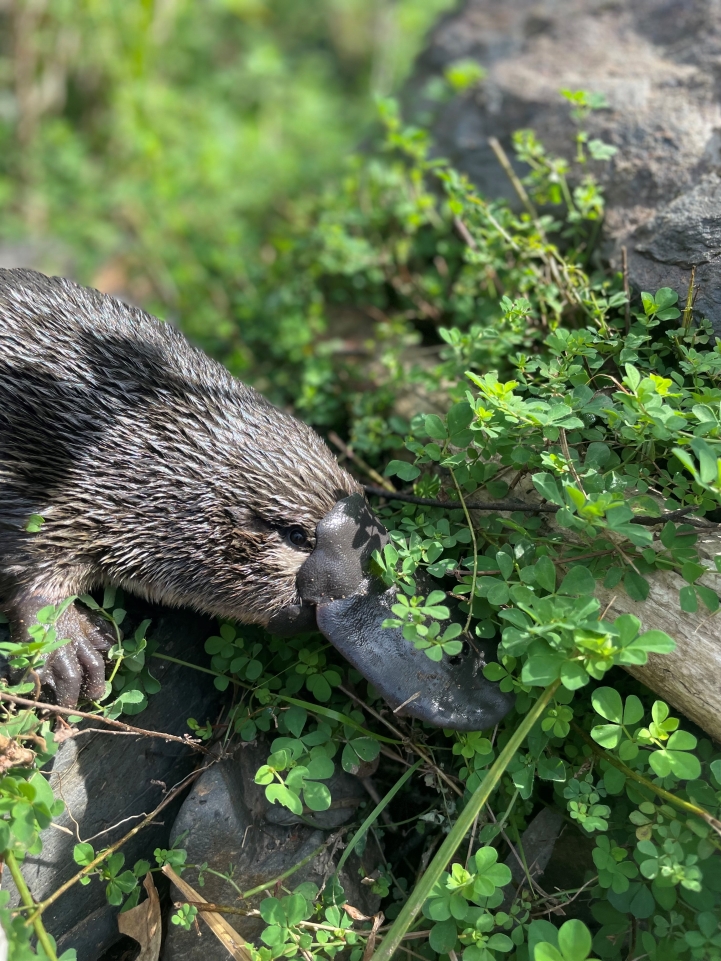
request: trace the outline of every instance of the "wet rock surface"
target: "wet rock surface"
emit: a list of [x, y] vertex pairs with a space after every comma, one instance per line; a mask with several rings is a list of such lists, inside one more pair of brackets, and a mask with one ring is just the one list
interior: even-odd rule
[[[165, 788], [170, 789], [195, 769], [200, 755], [183, 745], [154, 738], [111, 733], [88, 733], [64, 741], [52, 762], [51, 788], [66, 803], [66, 810], [44, 834], [42, 854], [27, 859], [22, 872], [36, 901], [45, 898], [80, 869], [73, 859], [73, 846], [80, 840], [90, 842], [97, 852], [122, 837], [141, 819], [137, 816], [149, 813], [162, 801]], [[57, 938], [59, 954], [69, 947], [76, 948], [78, 961], [95, 961], [120, 938], [117, 923], [118, 908], [107, 905], [105, 886], [94, 877], [88, 886], [74, 885], [44, 913], [45, 926]], [[163, 687], [150, 699], [147, 709], [135, 717], [122, 717], [127, 723], [180, 736], [188, 734], [187, 717], [216, 719], [221, 697], [210, 676], [167, 661], [152, 660], [152, 672]], [[162, 653], [194, 663], [213, 629], [212, 621], [186, 611], [176, 612], [158, 609], [143, 609], [142, 616], [154, 618], [149, 635], [160, 642]], [[157, 820], [123, 846], [126, 869], [142, 857], [152, 861], [155, 847], [168, 847], [172, 824], [182, 802], [182, 795], [165, 809]], [[3, 881], [17, 901], [14, 886], [6, 871]], [[84, 722], [77, 727], [101, 727], [93, 722]]]
[[[608, 204], [601, 251], [614, 267], [621, 266], [621, 246], [627, 246], [631, 284], [637, 289], [654, 291], [661, 286], [673, 286], [684, 300], [692, 266], [697, 265], [697, 311], [711, 320], [717, 333], [721, 333], [721, 90], [721, 8], [708, 0], [470, 0], [438, 22], [406, 92], [408, 114], [431, 120], [437, 151], [470, 175], [485, 195], [518, 201], [487, 140], [494, 135], [512, 157], [511, 135], [516, 129], [532, 127], [550, 152], [573, 159], [576, 128], [561, 88], [604, 94], [609, 108], [592, 112], [583, 125], [590, 135], [616, 147], [618, 151], [609, 163], [589, 165], [603, 185]], [[452, 62], [469, 57], [487, 69], [487, 77], [477, 88], [440, 106], [429, 96], [434, 82]]]
[[[327, 783], [333, 798], [331, 809], [317, 814], [306, 810], [301, 817], [266, 800], [263, 787], [254, 783], [254, 774], [270, 753], [268, 745], [262, 742], [241, 745], [234, 755], [205, 772], [185, 801], [172, 830], [172, 841], [183, 836], [182, 845], [188, 853], [188, 864], [207, 864], [208, 868], [226, 874], [231, 870], [235, 887], [223, 878], [204, 872], [204, 886], [199, 885], [197, 868], [185, 869], [183, 876], [205, 899], [216, 903], [235, 904], [249, 910], [254, 910], [269, 893], [264, 891], [241, 902], [237, 890], [248, 891], [275, 878], [307, 857], [327, 840], [327, 847], [283, 883], [291, 890], [307, 880], [321, 888], [334, 871], [340, 852], [334, 843], [333, 832], [353, 817], [359, 805], [369, 801], [360, 781], [336, 768], [336, 773]], [[225, 961], [228, 952], [204, 924], [200, 926], [200, 936], [194, 931], [188, 932], [169, 924], [162, 955], [164, 961]], [[361, 882], [360, 867], [366, 876], [376, 868], [380, 855], [375, 846], [369, 843], [361, 860], [353, 854], [348, 860], [340, 877], [348, 902], [365, 914], [372, 915], [378, 909], [379, 899]], [[237, 932], [247, 940], [256, 939], [266, 924], [259, 917], [234, 916], [227, 918]]]

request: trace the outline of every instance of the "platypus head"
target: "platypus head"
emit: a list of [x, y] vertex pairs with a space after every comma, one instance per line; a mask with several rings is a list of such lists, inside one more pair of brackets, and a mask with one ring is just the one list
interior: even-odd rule
[[[232, 588], [223, 591], [221, 603], [231, 605], [225, 614], [242, 621], [266, 624], [281, 611], [298, 608], [304, 603], [297, 580], [298, 573], [316, 548], [317, 530], [338, 502], [352, 495], [362, 496], [360, 486], [339, 464], [322, 440], [310, 427], [274, 407], [254, 391], [243, 386], [242, 422], [239, 418], [234, 425], [235, 441], [242, 430], [242, 444], [229, 452], [229, 463], [233, 472], [233, 481], [221, 484], [226, 520], [231, 526], [228, 555], [230, 562], [228, 574], [235, 579]], [[310, 610], [304, 610], [305, 622], [312, 628], [316, 626]], [[237, 495], [237, 503], [227, 502], [229, 491]], [[222, 537], [228, 545], [227, 528]]]

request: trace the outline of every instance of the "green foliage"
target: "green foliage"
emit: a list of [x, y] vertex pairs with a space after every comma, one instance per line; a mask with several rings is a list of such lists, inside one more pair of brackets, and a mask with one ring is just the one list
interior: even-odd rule
[[[272, 745], [272, 752], [266, 764], [259, 769], [255, 777], [256, 783], [264, 785], [266, 798], [272, 803], [279, 802], [296, 814], [302, 814], [304, 804], [312, 811], [324, 811], [330, 806], [331, 796], [328, 787], [322, 781], [333, 776], [334, 764], [331, 758], [336, 751], [329, 738], [323, 740], [324, 731], [316, 731], [299, 739], [284, 737], [276, 739]], [[281, 775], [287, 771], [285, 778]]]
[[534, 961], [587, 961], [594, 961], [590, 956], [592, 948], [592, 940], [590, 932], [584, 923], [579, 920], [569, 920], [560, 927], [552, 942], [541, 941], [535, 945]]
[[190, 931], [193, 927], [193, 923], [197, 917], [198, 911], [197, 907], [187, 904], [183, 904], [172, 914], [170, 919], [172, 923], [181, 927], [186, 931]]
[[[440, 622], [450, 619], [449, 608], [441, 603], [445, 598], [445, 593], [440, 590], [431, 592], [426, 599], [415, 594], [409, 598], [404, 593], [398, 594], [398, 602], [390, 608], [397, 617], [384, 620], [382, 627], [401, 627], [404, 639], [411, 641], [417, 649], [424, 650], [431, 660], [440, 661], [444, 653], [449, 656], [454, 656], [460, 653], [463, 643], [458, 639], [462, 632], [462, 626], [457, 623], [450, 623], [441, 634]], [[376, 561], [380, 563], [379, 556]]]
[[473, 961], [487, 961], [494, 958], [493, 951], [507, 952], [513, 950], [513, 941], [501, 931], [493, 933], [494, 929], [508, 927], [509, 916], [502, 912], [494, 915], [490, 912], [503, 901], [502, 888], [511, 882], [511, 872], [506, 865], [497, 863], [498, 853], [493, 847], [482, 847], [476, 851], [473, 864], [475, 870], [470, 871], [458, 864], [454, 864], [450, 874], [444, 874], [433, 890], [423, 909], [425, 917], [434, 922], [430, 932], [429, 943], [436, 952], [443, 954], [455, 949], [459, 939], [465, 947], [464, 956]]
[[[507, 768], [492, 810], [513, 837], [527, 821], [543, 783], [592, 845], [586, 893], [595, 921], [591, 929], [575, 919], [560, 926], [531, 918], [535, 894], [522, 890], [503, 901], [510, 874], [495, 878], [456, 859], [423, 907], [432, 953], [462, 952], [464, 959], [626, 957], [633, 937], [652, 960], [692, 958], [701, 913], [718, 910], [719, 842], [709, 820], [720, 812], [721, 765], [708, 742], [682, 729], [666, 705], [613, 671], [671, 651], [675, 642], [661, 631], [644, 631], [632, 614], [608, 621], [594, 596], [598, 583], [642, 600], [655, 571], [676, 571], [684, 581], [679, 604], [689, 610], [690, 594], [713, 613], [719, 600], [704, 580], [710, 569], [697, 554], [694, 526], [661, 515], [684, 506], [701, 514], [716, 508], [719, 442], [716, 406], [719, 348], [707, 348], [708, 326], [676, 330], [675, 295], [665, 289], [631, 307], [631, 329], [626, 333], [621, 278], [592, 276], [584, 270], [584, 243], [601, 209], [602, 198], [583, 209], [572, 194], [570, 164], [549, 157], [531, 136], [519, 137], [517, 146], [535, 159], [527, 184], [535, 201], [563, 203], [563, 222], [515, 215], [502, 205], [491, 206], [451, 169], [427, 160], [423, 132], [402, 129], [392, 108], [385, 106], [388, 163], [370, 160], [338, 195], [320, 200], [316, 236], [293, 239], [278, 261], [280, 283], [298, 268], [313, 271], [318, 299], [329, 310], [334, 299], [376, 304], [386, 374], [374, 372], [376, 394], [384, 403], [369, 416], [358, 367], [327, 355], [322, 381], [305, 361], [305, 415], [321, 423], [339, 423], [344, 411], [354, 445], [380, 469], [421, 496], [445, 500], [445, 507], [411, 505], [380, 509], [392, 542], [373, 558], [375, 573], [399, 591], [387, 626], [400, 627], [408, 640], [434, 657], [463, 636], [465, 619], [478, 639], [499, 638], [498, 661], [487, 664], [486, 675], [517, 695], [515, 712], [501, 725], [495, 744], [487, 731], [453, 736], [454, 774], [472, 793], [541, 689], [561, 680], [550, 706]], [[346, 758], [367, 720], [334, 685], [321, 705], [295, 699], [304, 666], [317, 656], [326, 670], [333, 663], [323, 642], [305, 638], [288, 642], [273, 639], [255, 655], [264, 666], [258, 677], [236, 676], [252, 693], [235, 722], [250, 733], [269, 710], [290, 738], [258, 774], [278, 802], [300, 811], [302, 787], [286, 795], [288, 772], [310, 755], [308, 733], [322, 741], [323, 754]], [[422, 323], [415, 292], [437, 308], [438, 344], [430, 364], [410, 366], [402, 359], [408, 347], [409, 318]], [[438, 412], [410, 416], [402, 454], [393, 407], [410, 379]], [[465, 505], [511, 498], [513, 489], [549, 508], [545, 519], [523, 510], [474, 512], [470, 529]], [[502, 831], [491, 821], [481, 829], [479, 854], [501, 870]], [[462, 222], [475, 245], [460, 250], [452, 233], [454, 220]], [[290, 952], [289, 926], [280, 918], [271, 937]], [[413, 277], [389, 298], [391, 270]], [[349, 214], [363, 182], [365, 217]], [[446, 199], [424, 191], [430, 177], [440, 181]], [[440, 255], [455, 280], [447, 285], [437, 268]], [[547, 239], [553, 233], [566, 239], [564, 252]], [[428, 573], [439, 588], [419, 590]], [[253, 631], [243, 628], [244, 645], [255, 643]], [[437, 734], [430, 750], [443, 750], [444, 740]], [[307, 941], [310, 953], [323, 952], [318, 941]], [[615, 687], [598, 686], [612, 672]], [[370, 689], [362, 699], [380, 708]]]

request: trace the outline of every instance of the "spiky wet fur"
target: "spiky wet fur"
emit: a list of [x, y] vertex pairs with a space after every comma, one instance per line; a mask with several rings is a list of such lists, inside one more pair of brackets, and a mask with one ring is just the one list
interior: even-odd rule
[[[312, 429], [272, 405], [186, 341], [177, 330], [138, 309], [67, 280], [24, 270], [0, 270], [0, 593], [8, 603], [31, 592], [55, 601], [104, 583], [118, 584], [149, 599], [248, 622], [264, 623], [286, 605], [298, 602], [294, 577], [308, 553], [288, 545], [284, 530], [298, 524], [312, 537], [317, 524], [341, 498], [359, 489]], [[31, 513], [46, 519], [38, 534], [24, 530]]]

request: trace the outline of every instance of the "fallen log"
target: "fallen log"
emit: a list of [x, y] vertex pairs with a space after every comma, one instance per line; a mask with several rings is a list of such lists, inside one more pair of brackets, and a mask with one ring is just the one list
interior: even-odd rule
[[[685, 584], [681, 577], [671, 572], [659, 572], [648, 577], [650, 592], [648, 598], [641, 602], [633, 601], [622, 589], [611, 591], [601, 588], [595, 593], [604, 609], [608, 607], [608, 620], [626, 612], [640, 618], [644, 630], [658, 629], [667, 632], [676, 642], [676, 650], [668, 655], [650, 654], [647, 665], [627, 666], [626, 670], [660, 697], [697, 724], [716, 741], [721, 743], [721, 610], [712, 615], [699, 604], [699, 610], [693, 614], [682, 612], [679, 603], [679, 588]], [[704, 531], [699, 534], [697, 548], [702, 562], [712, 568], [703, 578], [703, 583], [721, 595], [721, 574], [715, 573], [714, 557], [721, 552], [721, 531]]]

